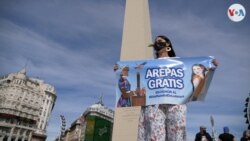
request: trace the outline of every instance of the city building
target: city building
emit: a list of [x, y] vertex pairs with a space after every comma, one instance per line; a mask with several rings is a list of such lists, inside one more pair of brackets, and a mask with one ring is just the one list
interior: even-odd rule
[[22, 70], [16, 73], [11, 73], [7, 75], [0, 77], [0, 140], [7, 141], [45, 141], [47, 136], [46, 133], [46, 128], [48, 124], [49, 117], [54, 106], [56, 98], [56, 92], [54, 87], [46, 83], [42, 80], [34, 78], [29, 78], [26, 74], [26, 69], [22, 69]]
[[68, 141], [111, 141], [112, 139], [112, 132], [113, 124], [114, 112], [113, 110], [106, 107], [103, 102], [101, 98], [98, 102], [92, 105], [78, 118], [74, 121], [68, 129], [55, 140]]

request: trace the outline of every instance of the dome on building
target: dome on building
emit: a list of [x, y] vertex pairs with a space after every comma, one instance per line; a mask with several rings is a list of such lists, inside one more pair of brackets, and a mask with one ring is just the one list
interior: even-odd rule
[[89, 109], [107, 109], [107, 108], [104, 104], [103, 100], [103, 96], [101, 96], [97, 102], [89, 107]]
[[103, 105], [99, 103], [96, 103], [92, 105], [91, 104], [90, 108], [100, 108], [105, 107]]
[[95, 114], [94, 115], [102, 116], [100, 115], [108, 117], [113, 118], [114, 114], [114, 111], [111, 109], [110, 109], [104, 105], [103, 98], [103, 96], [101, 96], [98, 101], [94, 104], [88, 107], [87, 110], [81, 115], [85, 116], [89, 114], [91, 115]]

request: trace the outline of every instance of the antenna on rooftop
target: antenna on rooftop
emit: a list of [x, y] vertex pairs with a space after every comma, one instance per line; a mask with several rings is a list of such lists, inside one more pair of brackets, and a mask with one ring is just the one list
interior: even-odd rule
[[99, 98], [99, 101], [96, 103], [99, 104], [104, 105], [103, 98], [103, 92]]
[[27, 69], [27, 65], [29, 60], [27, 59], [25, 63], [24, 67], [21, 71], [20, 69], [20, 73], [25, 74], [26, 76]]

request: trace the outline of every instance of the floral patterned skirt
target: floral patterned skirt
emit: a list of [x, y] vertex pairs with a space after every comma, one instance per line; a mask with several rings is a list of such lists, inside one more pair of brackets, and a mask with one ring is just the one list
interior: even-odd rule
[[186, 139], [186, 112], [187, 110], [186, 105], [178, 105], [164, 104], [160, 104], [162, 105], [157, 105], [142, 107], [142, 108], [139, 120], [138, 137], [138, 141], [185, 141]]

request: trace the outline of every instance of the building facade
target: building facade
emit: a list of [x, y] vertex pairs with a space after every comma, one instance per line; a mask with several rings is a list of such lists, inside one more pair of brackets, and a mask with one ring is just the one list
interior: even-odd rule
[[26, 71], [27, 70], [23, 69], [17, 73], [13, 73], [0, 77], [0, 140], [7, 141], [45, 141], [47, 136], [46, 134], [46, 130], [48, 123], [49, 117], [54, 106], [56, 98], [56, 92], [53, 86], [47, 84], [42, 80], [34, 78], [30, 78], [26, 75]]
[[71, 124], [70, 128], [67, 129], [64, 134], [60, 136], [57, 140], [59, 140], [59, 138], [63, 141], [111, 141], [112, 139], [113, 120], [114, 116], [114, 110], [107, 108], [103, 103], [101, 99], [100, 101], [92, 105], [76, 120]]

